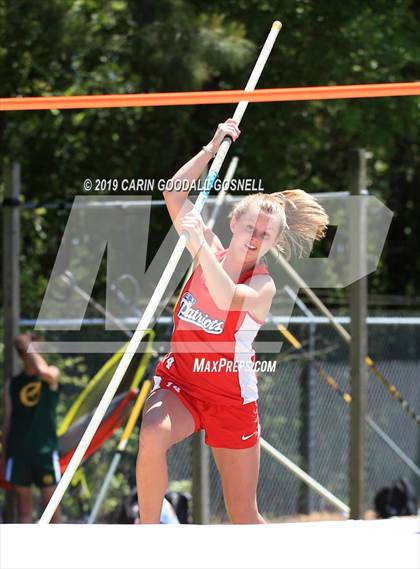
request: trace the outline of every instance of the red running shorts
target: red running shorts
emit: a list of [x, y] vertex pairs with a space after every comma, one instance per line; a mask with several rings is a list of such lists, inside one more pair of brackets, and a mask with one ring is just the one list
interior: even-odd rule
[[154, 376], [154, 386], [150, 392], [150, 396], [161, 389], [165, 389], [175, 394], [191, 414], [195, 422], [195, 432], [203, 429], [205, 433], [205, 443], [211, 447], [231, 449], [245, 449], [253, 446], [259, 441], [261, 429], [259, 419], [257, 402], [253, 402], [240, 406], [234, 406], [218, 405], [201, 400], [188, 394], [172, 380], [161, 376]]

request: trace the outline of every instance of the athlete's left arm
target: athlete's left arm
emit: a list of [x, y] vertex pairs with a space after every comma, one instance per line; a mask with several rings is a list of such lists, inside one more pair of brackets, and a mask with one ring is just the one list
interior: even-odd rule
[[213, 300], [218, 308], [222, 310], [233, 310], [248, 311], [260, 320], [264, 320], [270, 308], [276, 289], [274, 282], [269, 275], [256, 275], [243, 284], [236, 284], [226, 272], [206, 242], [201, 247], [199, 253], [200, 261], [207, 287]]
[[[241, 310], [245, 310], [251, 313], [257, 320], [264, 321], [269, 313], [273, 299], [276, 293], [276, 287], [272, 278], [268, 275], [261, 274], [263, 275], [256, 275], [243, 284], [236, 285], [236, 291], [240, 298], [241, 292], [241, 287], [245, 287], [252, 290], [245, 290], [245, 298]], [[255, 290], [256, 296], [251, 292]]]

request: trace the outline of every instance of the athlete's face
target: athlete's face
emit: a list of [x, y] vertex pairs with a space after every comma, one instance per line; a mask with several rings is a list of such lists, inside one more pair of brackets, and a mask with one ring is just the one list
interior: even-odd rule
[[246, 262], [255, 262], [268, 252], [276, 243], [279, 237], [281, 221], [272, 214], [268, 214], [261, 211], [258, 206], [252, 205], [237, 219], [232, 217], [230, 226], [233, 234], [231, 245], [237, 254], [244, 258]]

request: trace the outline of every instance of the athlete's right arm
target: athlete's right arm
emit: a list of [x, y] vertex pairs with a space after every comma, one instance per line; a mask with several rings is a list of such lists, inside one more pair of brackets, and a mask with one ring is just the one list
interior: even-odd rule
[[[176, 187], [176, 181], [184, 187], [183, 184], [189, 188], [193, 182], [197, 180], [210, 160], [216, 153], [225, 136], [229, 136], [235, 141], [241, 133], [235, 120], [229, 118], [226, 122], [219, 124], [212, 139], [206, 146], [207, 151], [203, 149], [179, 169], [171, 179], [163, 193], [168, 210], [175, 227], [180, 234], [181, 230], [181, 221], [184, 215], [193, 209], [193, 203], [188, 198], [188, 191], [177, 191], [171, 188]], [[222, 248], [222, 244], [217, 237], [210, 229], [206, 228], [205, 233], [206, 240], [214, 249], [218, 250]]]

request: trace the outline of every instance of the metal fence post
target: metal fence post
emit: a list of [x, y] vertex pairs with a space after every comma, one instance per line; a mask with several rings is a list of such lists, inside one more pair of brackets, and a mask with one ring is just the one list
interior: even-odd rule
[[13, 338], [19, 333], [20, 303], [19, 245], [20, 241], [20, 211], [18, 206], [20, 195], [20, 164], [5, 165], [5, 191], [3, 213], [3, 289], [4, 329], [4, 367], [5, 379], [10, 378], [18, 372], [18, 358], [16, 352], [13, 348]]
[[[192, 436], [192, 513], [193, 523], [200, 524], [210, 524], [210, 485], [209, 462], [209, 450], [204, 441], [204, 431], [200, 431]], [[208, 171], [208, 167], [206, 167], [200, 177], [200, 187], [204, 184]]]
[[[368, 373], [365, 363], [365, 359], [367, 355], [367, 278], [365, 277], [350, 285], [350, 308], [351, 316], [350, 333], [352, 338], [350, 351], [351, 379], [351, 397], [352, 395], [350, 426], [350, 506], [352, 519], [363, 519], [366, 508], [366, 447], [367, 387]], [[363, 196], [366, 192], [366, 165], [367, 159], [365, 150], [359, 149], [352, 152], [350, 158], [350, 190], [352, 196], [357, 196], [357, 201], [351, 211], [351, 229], [350, 262], [353, 267], [358, 267], [361, 274], [366, 274], [366, 213]]]
[[[308, 343], [307, 350], [308, 358], [302, 375], [301, 402], [302, 430], [301, 428], [301, 454], [303, 459], [303, 463], [302, 467], [308, 475], [313, 476], [315, 454], [314, 437], [315, 399], [315, 389], [316, 371], [313, 365], [312, 360], [315, 348], [315, 323], [311, 320], [308, 325], [308, 333], [307, 331]], [[299, 501], [299, 513], [309, 514], [313, 509], [314, 496], [313, 492], [309, 486], [303, 483], [301, 487]]]
[[[18, 357], [13, 345], [13, 340], [19, 332], [20, 308], [20, 284], [19, 261], [20, 229], [20, 213], [19, 206], [21, 173], [20, 164], [14, 163], [12, 165], [6, 164], [4, 170], [5, 191], [3, 205], [3, 240], [2, 263], [3, 306], [4, 322], [4, 381], [17, 374], [19, 368]], [[7, 492], [6, 501], [2, 521], [11, 523], [16, 520], [16, 512], [12, 492]]]
[[209, 450], [204, 441], [204, 431], [200, 431], [192, 436], [192, 475], [193, 483], [192, 488], [193, 516], [193, 523], [200, 524], [209, 524], [210, 518], [210, 501]]

